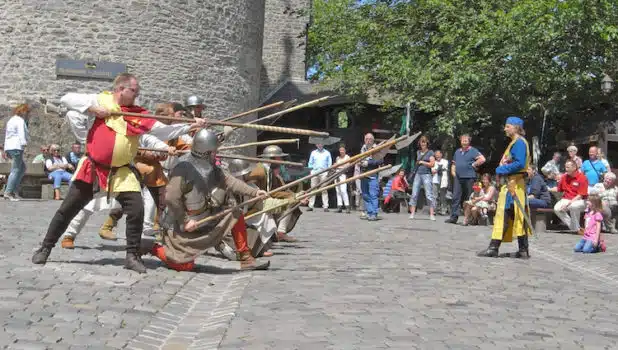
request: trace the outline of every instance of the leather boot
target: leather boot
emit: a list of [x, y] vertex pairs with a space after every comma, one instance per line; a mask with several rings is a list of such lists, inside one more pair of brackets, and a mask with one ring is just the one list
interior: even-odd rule
[[61, 197], [61, 193], [60, 189], [54, 189], [54, 200], [59, 200], [63, 199]]
[[51, 252], [51, 248], [43, 247], [41, 247], [33, 254], [32, 261], [35, 264], [45, 264]]
[[125, 268], [131, 270], [135, 271], [139, 273], [146, 273], [147, 270], [140, 256], [136, 253], [131, 252], [127, 252], [125, 262]]
[[498, 250], [502, 240], [498, 240], [492, 239], [487, 249], [477, 253], [477, 256], [482, 257], [498, 257], [499, 255]]
[[269, 260], [262, 263], [258, 263], [255, 258], [251, 255], [250, 251], [247, 251], [239, 253], [239, 259], [241, 263], [241, 270], [265, 270], [269, 268], [270, 262]]
[[106, 220], [99, 230], [99, 235], [102, 239], [109, 240], [113, 240], [113, 241], [117, 240], [117, 236], [116, 235], [113, 231], [117, 224], [117, 220], [110, 216], [108, 216]]
[[530, 257], [528, 249], [528, 237], [529, 236], [525, 235], [523, 236], [519, 236], [517, 237], [518, 241], [518, 251], [516, 252], [502, 254], [499, 256], [504, 257], [512, 258], [525, 259], [529, 259]]
[[285, 233], [281, 232], [277, 232], [277, 238], [279, 242], [295, 242], [298, 240], [295, 238], [290, 236]]

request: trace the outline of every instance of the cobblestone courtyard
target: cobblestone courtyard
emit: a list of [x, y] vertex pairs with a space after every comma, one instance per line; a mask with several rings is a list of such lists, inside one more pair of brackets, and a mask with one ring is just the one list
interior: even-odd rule
[[[178, 273], [165, 268], [150, 256], [145, 258], [149, 271], [143, 276], [123, 269], [124, 239], [112, 243], [100, 239], [96, 233], [105, 216], [98, 213], [78, 239], [74, 251], [55, 248], [46, 266], [35, 266], [29, 261], [59, 203], [28, 201], [16, 203], [0, 201], [0, 242], [4, 248], [0, 253], [0, 321], [2, 325], [0, 348], [19, 349], [386, 349], [614, 349], [618, 347], [618, 263], [618, 237], [608, 236], [608, 253], [584, 256], [571, 253], [578, 236], [543, 232], [531, 245], [531, 261], [477, 258], [475, 253], [489, 242], [489, 228], [455, 226], [429, 220], [422, 214], [411, 222], [405, 214], [385, 214], [383, 220], [374, 223], [358, 220], [358, 215], [315, 212], [303, 214], [296, 232], [299, 243], [276, 246], [269, 271], [239, 273], [237, 264], [208, 255], [200, 259], [200, 273]], [[516, 245], [505, 244], [501, 251], [516, 249]], [[124, 238], [124, 224], [118, 234]]]

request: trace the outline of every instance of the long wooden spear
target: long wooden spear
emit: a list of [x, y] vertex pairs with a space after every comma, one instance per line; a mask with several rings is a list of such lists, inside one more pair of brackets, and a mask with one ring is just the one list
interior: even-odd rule
[[274, 118], [279, 116], [285, 114], [304, 108], [314, 105], [327, 100], [331, 98], [331, 96], [326, 96], [321, 98], [320, 98], [289, 108], [266, 116], [249, 122], [247, 123], [254, 124], [261, 121], [262, 121]]
[[[302, 129], [288, 128], [273, 126], [257, 124], [240, 123], [219, 121], [217, 120], [207, 119], [207, 123], [211, 125], [220, 125], [229, 126], [237, 128], [250, 128], [258, 130], [270, 131], [275, 132], [311, 136], [329, 136], [328, 132], [319, 132], [311, 130]], [[186, 118], [180, 118], [156, 115], [126, 112], [110, 112], [110, 115], [117, 116], [129, 116], [152, 119], [164, 121], [174, 121], [187, 123], [191, 123], [194, 121]]]
[[279, 144], [289, 144], [294, 143], [298, 144], [299, 143], [299, 139], [278, 139], [276, 140], [271, 140], [258, 142], [254, 142], [248, 143], [229, 146], [224, 146], [219, 148], [219, 150], [226, 150], [235, 149], [254, 146], [268, 145]]
[[270, 208], [262, 210], [252, 214], [245, 217], [245, 219], [249, 219], [256, 216], [263, 214], [288, 205], [295, 202], [308, 198], [317, 194], [323, 191], [328, 190], [342, 184], [348, 183], [377, 173], [384, 170], [388, 169], [392, 167], [390, 164], [385, 166], [363, 173], [345, 180], [339, 183], [332, 184], [316, 190], [307, 193], [296, 197], [292, 200], [290, 200]]
[[399, 138], [377, 146], [367, 151], [352, 157], [345, 161], [335, 164], [330, 167], [296, 180], [270, 191], [267, 196], [260, 196], [252, 198], [232, 208], [225, 209], [224, 211], [201, 220], [200, 223], [202, 223], [221, 218], [236, 209], [262, 200], [273, 194], [293, 187], [311, 178], [353, 161], [366, 158], [367, 157], [378, 152], [387, 147], [389, 148], [397, 143], [406, 139], [410, 136], [403, 136]]
[[[249, 157], [241, 155], [231, 154], [218, 154], [217, 152], [216, 156], [221, 158], [230, 159], [239, 159], [246, 160], [252, 162], [271, 163], [269, 164], [286, 165], [296, 167], [304, 167], [304, 163], [286, 161], [263, 158]], [[168, 150], [159, 149], [153, 148], [137, 148], [141, 151], [164, 152], [168, 152]], [[179, 150], [178, 153], [186, 153], [190, 152], [190, 150]]]
[[276, 107], [281, 105], [284, 104], [284, 101], [280, 101], [264, 106], [260, 107], [250, 110], [222, 119], [220, 120], [223, 121], [227, 121], [235, 119], [254, 113], [262, 111]]

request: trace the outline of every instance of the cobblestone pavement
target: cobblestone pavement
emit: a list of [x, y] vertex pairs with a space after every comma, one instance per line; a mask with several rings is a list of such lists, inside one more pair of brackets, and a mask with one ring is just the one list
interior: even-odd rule
[[[76, 250], [54, 249], [47, 266], [34, 266], [29, 258], [40, 241], [59, 202], [0, 202], [0, 242], [5, 249], [0, 252], [0, 319], [3, 329], [0, 339], [0, 348], [19, 349], [321, 349], [614, 349], [618, 347], [618, 293], [617, 236], [608, 236], [608, 253], [589, 255], [571, 253], [578, 236], [543, 232], [533, 241], [530, 261], [478, 258], [474, 254], [489, 243], [489, 228], [465, 227], [430, 221], [422, 213], [410, 222], [405, 214], [384, 214], [384, 220], [373, 223], [359, 220], [357, 215], [316, 212], [303, 214], [296, 233], [301, 242], [277, 246], [268, 272], [237, 273], [238, 264], [207, 255], [199, 260], [200, 273], [177, 273], [164, 268], [155, 259], [145, 258], [150, 271], [143, 276], [123, 269], [123, 240], [111, 242], [101, 240], [96, 233], [105, 216], [97, 213], [76, 242]], [[516, 249], [515, 244], [504, 244], [502, 251]], [[124, 237], [122, 224], [119, 236]]]

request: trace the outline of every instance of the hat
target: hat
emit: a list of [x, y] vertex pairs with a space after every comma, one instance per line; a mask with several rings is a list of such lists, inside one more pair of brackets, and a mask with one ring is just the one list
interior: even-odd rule
[[472, 187], [473, 191], [478, 192], [481, 190], [481, 186], [478, 184], [474, 184]]
[[276, 145], [270, 145], [266, 147], [265, 147], [262, 153], [262, 154], [258, 156], [262, 158], [266, 158], [283, 157], [288, 156], [288, 154], [284, 153], [280, 147]]
[[514, 116], [509, 116], [506, 121], [506, 124], [510, 124], [510, 125], [523, 127], [524, 124], [522, 119], [520, 117]]

